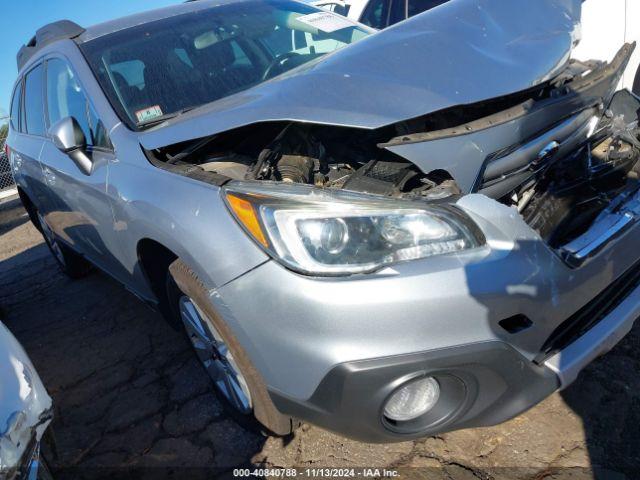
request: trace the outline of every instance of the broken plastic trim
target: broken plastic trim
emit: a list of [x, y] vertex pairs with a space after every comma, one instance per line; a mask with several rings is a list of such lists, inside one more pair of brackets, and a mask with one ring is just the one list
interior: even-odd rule
[[640, 220], [640, 190], [636, 185], [635, 192], [624, 192], [613, 202], [611, 206], [602, 212], [600, 214], [589, 230], [560, 249], [560, 255], [569, 266], [576, 268], [581, 266], [603, 249], [612, 240], [622, 235]]

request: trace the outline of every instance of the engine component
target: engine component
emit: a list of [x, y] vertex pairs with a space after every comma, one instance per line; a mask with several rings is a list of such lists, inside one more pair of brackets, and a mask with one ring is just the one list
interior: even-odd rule
[[396, 185], [403, 180], [408, 173], [408, 164], [397, 162], [381, 162], [373, 160], [368, 163], [356, 171], [344, 184], [345, 189], [362, 192], [384, 195], [393, 195], [396, 191]]
[[302, 183], [306, 184], [313, 183], [315, 162], [314, 159], [309, 157], [296, 155], [282, 155], [276, 165], [276, 179], [284, 182], [295, 183]]

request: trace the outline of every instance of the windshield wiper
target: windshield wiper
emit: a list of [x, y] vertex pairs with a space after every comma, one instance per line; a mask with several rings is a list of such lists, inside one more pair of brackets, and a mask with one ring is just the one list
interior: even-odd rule
[[178, 117], [183, 114], [196, 108], [195, 106], [190, 106], [192, 107], [187, 107], [172, 113], [165, 114], [143, 122], [137, 124], [138, 129], [143, 130], [159, 124], [171, 119]]

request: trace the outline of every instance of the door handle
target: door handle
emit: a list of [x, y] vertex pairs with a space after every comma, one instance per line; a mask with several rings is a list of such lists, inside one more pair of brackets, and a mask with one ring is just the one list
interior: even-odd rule
[[50, 184], [54, 184], [56, 179], [55, 173], [48, 168], [49, 167], [44, 167], [43, 169], [43, 173], [45, 177], [45, 181]]

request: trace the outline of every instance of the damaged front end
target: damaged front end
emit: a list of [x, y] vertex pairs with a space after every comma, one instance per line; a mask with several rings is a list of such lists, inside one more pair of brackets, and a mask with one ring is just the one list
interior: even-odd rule
[[[250, 335], [261, 342], [247, 341], [280, 412], [368, 441], [405, 440], [454, 429], [497, 424], [515, 416], [573, 380], [588, 363], [615, 345], [630, 329], [640, 310], [640, 259], [634, 245], [640, 226], [640, 99], [617, 87], [635, 46], [625, 44], [610, 63], [570, 60], [575, 17], [560, 7], [582, 3], [568, 0], [512, 1], [459, 0], [373, 35], [302, 72], [294, 72], [136, 135], [148, 159], [155, 167], [221, 187], [217, 192], [244, 231], [273, 261], [265, 261], [211, 291], [211, 300], [245, 339]], [[393, 392], [410, 378], [426, 374], [437, 380], [444, 393], [436, 408], [415, 420], [392, 423], [380, 413]], [[336, 77], [362, 80], [360, 91], [339, 89]], [[191, 212], [219, 198], [199, 197]], [[305, 368], [291, 368], [291, 359], [302, 359]], [[533, 10], [536, 19], [512, 8]], [[228, 262], [225, 243], [216, 243]], [[382, 55], [395, 69], [372, 57]], [[282, 342], [283, 331], [296, 342]]]
[[611, 63], [570, 61], [556, 76], [525, 91], [490, 100], [449, 108], [380, 128], [369, 129], [288, 121], [265, 122], [253, 124], [203, 138], [146, 151], [147, 156], [157, 166], [219, 185], [241, 179], [244, 189], [253, 182], [272, 182], [283, 185], [301, 184], [329, 191], [349, 191], [381, 197], [430, 203], [454, 203], [465, 194], [480, 193], [514, 209], [534, 231], [572, 267], [579, 266], [634, 221], [638, 212], [640, 142], [638, 124], [639, 100], [627, 91], [615, 91], [635, 45], [624, 45]]
[[52, 402], [26, 353], [4, 325], [0, 322], [0, 478], [10, 480], [28, 478], [35, 478], [35, 474], [44, 468], [39, 463], [39, 443], [52, 418]]

